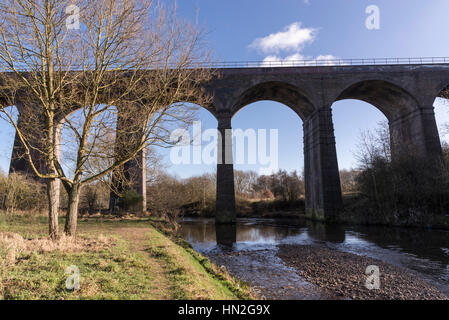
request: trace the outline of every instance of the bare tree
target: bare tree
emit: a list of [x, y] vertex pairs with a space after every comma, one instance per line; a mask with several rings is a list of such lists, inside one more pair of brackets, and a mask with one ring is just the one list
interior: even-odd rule
[[389, 129], [387, 121], [384, 121], [379, 123], [377, 128], [373, 131], [367, 130], [360, 133], [359, 142], [357, 146], [357, 152], [354, 154], [359, 164], [359, 169], [366, 172], [369, 172], [372, 180], [374, 196], [377, 202], [379, 202], [379, 192], [376, 169], [377, 167], [372, 164], [383, 162], [387, 163], [391, 161], [391, 150]]
[[249, 196], [254, 190], [253, 189], [253, 185], [257, 182], [258, 174], [254, 171], [246, 171], [234, 170], [234, 176], [236, 193], [240, 195], [245, 195]]
[[382, 121], [374, 131], [367, 130], [360, 133], [359, 142], [357, 146], [357, 150], [354, 155], [358, 162], [360, 167], [364, 168], [368, 166], [377, 159], [381, 158], [387, 161], [391, 161], [391, 154], [390, 139], [388, 123], [386, 121]]
[[[437, 103], [445, 107], [445, 108], [449, 108], [449, 86], [448, 86], [440, 93], [440, 97], [438, 98], [437, 99]], [[441, 137], [447, 137], [448, 134], [449, 136], [449, 121], [445, 123], [441, 124], [440, 131], [441, 129], [440, 136]], [[443, 152], [446, 152], [447, 148], [447, 141], [442, 141]], [[449, 112], [449, 109], [447, 109], [447, 112]]]
[[353, 193], [358, 191], [357, 188], [357, 179], [356, 179], [359, 172], [358, 170], [350, 169], [351, 170], [343, 169], [338, 173], [340, 173], [340, 177], [342, 192], [345, 193]]
[[[207, 99], [198, 85], [209, 78], [210, 73], [205, 69], [192, 67], [193, 63], [205, 57], [200, 50], [199, 32], [197, 28], [177, 18], [175, 12], [149, 0], [80, 0], [79, 30], [68, 30], [66, 26], [68, 1], [46, 0], [9, 0], [0, 6], [0, 64], [12, 74], [3, 75], [2, 112], [13, 125], [24, 148], [24, 156], [30, 164], [36, 176], [47, 181], [51, 238], [57, 237], [58, 181], [61, 181], [68, 195], [68, 208], [65, 227], [66, 235], [76, 235], [79, 198], [83, 186], [110, 174], [138, 155], [149, 144], [154, 145], [168, 143], [170, 126], [181, 121], [188, 123], [193, 111], [177, 101], [191, 101], [205, 104]], [[67, 164], [61, 163], [59, 154], [61, 147], [59, 143], [62, 126], [73, 135], [72, 156]], [[6, 107], [17, 104], [20, 100], [21, 123], [16, 123]], [[45, 160], [44, 168], [36, 163], [36, 153]], [[116, 137], [116, 148], [110, 145], [111, 134]]]
[[296, 171], [289, 173], [284, 170], [279, 170], [279, 171], [268, 176], [263, 175], [256, 178], [256, 182], [251, 185], [254, 191], [260, 194], [266, 194], [270, 199], [270, 195], [274, 195], [274, 197], [280, 200], [287, 201], [295, 201], [304, 195], [305, 190], [303, 177], [298, 175]]

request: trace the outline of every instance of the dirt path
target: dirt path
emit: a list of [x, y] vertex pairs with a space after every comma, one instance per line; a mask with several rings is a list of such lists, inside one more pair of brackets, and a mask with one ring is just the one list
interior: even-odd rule
[[170, 291], [171, 284], [169, 280], [166, 276], [166, 270], [159, 260], [152, 258], [147, 251], [148, 247], [147, 241], [149, 240], [149, 231], [147, 228], [129, 227], [122, 227], [114, 229], [114, 233], [117, 234], [128, 242], [130, 250], [142, 254], [150, 267], [152, 272], [151, 275], [152, 276], [151, 285], [155, 290], [157, 296], [151, 298], [163, 300], [172, 298]]
[[190, 254], [173, 242], [151, 227], [147, 228], [131, 227], [122, 227], [118, 228], [114, 228], [113, 232], [129, 243], [130, 249], [144, 256], [151, 268], [152, 286], [159, 294], [158, 299], [235, 299], [235, 296], [226, 288], [208, 274], [200, 264]]

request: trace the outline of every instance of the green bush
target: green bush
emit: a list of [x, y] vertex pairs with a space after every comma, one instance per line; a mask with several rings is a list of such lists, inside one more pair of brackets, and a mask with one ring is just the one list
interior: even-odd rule
[[122, 210], [129, 211], [138, 211], [141, 204], [143, 200], [143, 197], [138, 193], [134, 190], [128, 190], [123, 196], [120, 200], [119, 202], [119, 206]]
[[13, 213], [18, 210], [22, 211], [27, 210], [34, 210], [41, 211], [47, 208], [47, 201], [46, 188], [45, 184], [20, 174], [12, 173], [7, 176], [3, 174], [0, 177], [0, 207], [8, 213]]

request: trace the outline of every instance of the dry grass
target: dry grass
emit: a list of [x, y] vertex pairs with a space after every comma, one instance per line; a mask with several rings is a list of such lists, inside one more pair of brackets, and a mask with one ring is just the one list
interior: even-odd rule
[[[210, 271], [210, 262], [202, 257], [196, 257], [186, 249], [178, 245], [152, 227], [148, 219], [139, 219], [80, 219], [79, 237], [75, 238], [62, 237], [57, 241], [53, 242], [46, 238], [47, 221], [38, 217], [14, 216], [0, 218], [0, 299], [41, 299], [45, 300], [96, 299], [235, 299], [240, 297], [239, 289], [233, 287], [227, 280]], [[64, 286], [67, 276], [65, 272], [68, 267], [73, 265], [79, 267], [81, 283], [80, 290], [69, 290]]]
[[16, 262], [16, 257], [21, 254], [25, 254], [35, 252], [39, 253], [58, 252], [64, 253], [85, 252], [97, 252], [104, 249], [108, 249], [115, 244], [112, 238], [101, 235], [95, 238], [86, 238], [61, 236], [58, 240], [54, 241], [48, 238], [24, 239], [20, 234], [9, 232], [0, 232], [0, 247], [7, 251], [4, 259], [0, 254], [0, 265], [14, 265]]

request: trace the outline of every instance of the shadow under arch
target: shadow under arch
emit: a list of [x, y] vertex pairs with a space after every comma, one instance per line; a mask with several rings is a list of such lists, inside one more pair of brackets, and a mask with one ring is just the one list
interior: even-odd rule
[[332, 225], [317, 221], [313, 221], [307, 220], [306, 222], [307, 232], [308, 236], [318, 241], [326, 242], [339, 243], [344, 243], [346, 239], [346, 234], [344, 225], [338, 224], [332, 224]]
[[217, 245], [218, 245], [225, 248], [232, 248], [232, 247], [237, 241], [237, 225], [235, 224], [216, 224], [215, 227], [216, 235], [216, 239]]
[[283, 82], [270, 81], [272, 82], [263, 82], [249, 88], [240, 95], [232, 107], [231, 112], [233, 116], [246, 106], [255, 102], [267, 100], [281, 103], [291, 108], [303, 120], [307, 118], [316, 109], [308, 97], [305, 92], [293, 85]]
[[352, 84], [340, 93], [334, 101], [338, 101], [348, 99], [354, 99], [366, 102], [378, 108], [386, 117], [390, 121], [400, 116], [411, 112], [415, 110], [419, 109], [419, 104], [415, 97], [414, 97], [402, 87], [391, 82], [383, 80], [363, 80]]

